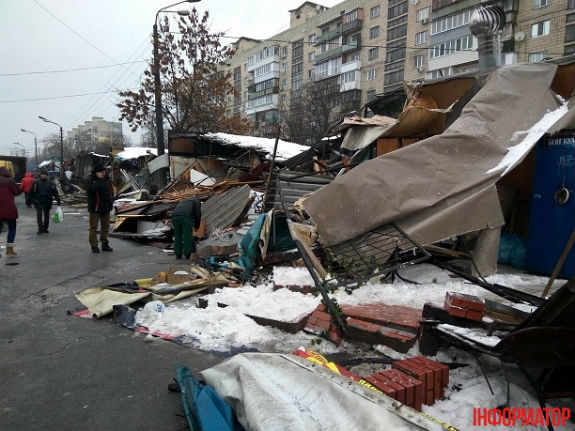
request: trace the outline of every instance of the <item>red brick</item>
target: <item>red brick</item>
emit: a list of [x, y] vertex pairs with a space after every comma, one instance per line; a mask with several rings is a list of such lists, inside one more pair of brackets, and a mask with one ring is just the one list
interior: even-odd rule
[[449, 382], [449, 367], [443, 363], [435, 361], [425, 356], [419, 356], [413, 359], [418, 359], [419, 361], [427, 363], [431, 367], [435, 367], [441, 371], [442, 381], [441, 383], [442, 387], [446, 387]]
[[445, 299], [445, 305], [449, 304], [452, 305], [469, 310], [478, 311], [483, 312], [485, 308], [485, 304], [483, 300], [476, 296], [455, 292], [447, 292]]
[[419, 321], [422, 316], [421, 310], [403, 306], [378, 303], [376, 304], [370, 304], [354, 306], [342, 306], [341, 309], [345, 316], [354, 318], [366, 321], [387, 327], [409, 332], [417, 334], [420, 326]]
[[466, 318], [467, 310], [463, 308], [452, 305], [445, 303], [445, 308], [449, 315], [462, 318]]
[[479, 311], [474, 311], [468, 310], [466, 313], [466, 318], [472, 320], [480, 322], [483, 320], [483, 312]]
[[[404, 403], [410, 407], [414, 407], [414, 385], [400, 376], [405, 375], [397, 370], [385, 370], [377, 374], [385, 377], [389, 381], [399, 384], [405, 388], [405, 398]], [[400, 374], [398, 375], [394, 373]]]
[[410, 359], [414, 362], [433, 371], [433, 376], [434, 382], [433, 386], [434, 400], [438, 400], [438, 399], [442, 398], [443, 394], [442, 377], [442, 371], [441, 367], [423, 360], [422, 357], [415, 357]]
[[388, 385], [384, 382], [371, 376], [367, 376], [364, 380], [365, 380], [384, 393], [390, 397], [394, 399], [396, 399], [397, 393], [397, 391]]
[[406, 394], [406, 390], [404, 386], [398, 383], [391, 380], [381, 373], [377, 373], [367, 377], [375, 380], [374, 381], [382, 383], [393, 389], [396, 393], [391, 397], [402, 403], [405, 404]]
[[423, 403], [428, 405], [432, 405], [434, 401], [434, 375], [433, 370], [430, 369], [413, 362], [409, 358], [403, 360], [394, 362], [391, 367], [398, 369], [403, 372], [414, 377], [422, 382], [423, 386], [423, 394], [424, 398]]

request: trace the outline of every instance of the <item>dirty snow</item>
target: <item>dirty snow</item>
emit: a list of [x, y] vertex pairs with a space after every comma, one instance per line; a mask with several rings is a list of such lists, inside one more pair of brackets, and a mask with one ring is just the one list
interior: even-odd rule
[[[218, 139], [226, 143], [237, 145], [241, 147], [257, 149], [268, 153], [268, 158], [272, 158], [275, 143], [275, 139], [240, 135], [236, 135], [224, 133], [210, 133], [204, 135], [205, 137]], [[276, 155], [276, 160], [286, 160], [299, 154], [309, 149], [309, 147], [302, 145], [281, 140], [279, 140]]]
[[518, 131], [513, 134], [512, 141], [515, 141], [524, 136], [522, 141], [518, 144], [509, 148], [507, 153], [497, 166], [487, 171], [488, 174], [496, 171], [505, 169], [501, 176], [505, 175], [513, 167], [524, 157], [537, 142], [544, 133], [550, 128], [562, 117], [569, 112], [568, 105], [565, 101], [558, 109], [547, 113], [535, 124], [527, 131]]
[[[208, 301], [208, 308], [200, 309], [191, 301], [166, 305], [165, 311], [158, 316], [142, 322], [150, 330], [184, 337], [184, 341], [198, 350], [235, 353], [255, 348], [260, 351], [289, 353], [301, 346], [326, 354], [345, 351], [360, 357], [371, 357], [380, 352], [397, 359], [419, 355], [417, 344], [406, 354], [401, 354], [385, 346], [374, 346], [373, 350], [365, 351], [356, 345], [345, 342], [339, 347], [318, 337], [302, 332], [292, 334], [273, 328], [261, 326], [244, 314], [249, 314], [293, 323], [313, 311], [320, 302], [319, 296], [301, 294], [284, 289], [274, 290], [272, 282], [256, 286], [246, 286], [242, 288], [223, 288], [203, 297]], [[462, 430], [477, 429], [489, 429], [490, 427], [473, 428], [473, 407], [495, 408], [504, 405], [507, 399], [507, 380], [499, 361], [485, 355], [472, 355], [454, 348], [439, 352], [436, 360], [469, 364], [450, 371], [450, 381], [444, 399], [431, 406], [423, 406], [424, 411]], [[492, 294], [459, 278], [451, 278], [447, 272], [425, 263], [401, 270], [402, 277], [422, 284], [408, 284], [399, 280], [392, 284], [367, 284], [349, 294], [341, 289], [333, 295], [339, 304], [355, 304], [380, 302], [421, 308], [426, 301], [442, 304], [447, 291], [462, 292], [486, 298], [501, 300]], [[492, 283], [497, 283], [539, 295], [543, 290], [549, 278], [523, 274], [498, 274], [487, 278]], [[511, 380], [509, 405], [513, 407], [538, 407], [537, 401], [527, 388], [523, 376], [517, 375]], [[275, 267], [272, 278], [276, 284], [289, 285], [311, 284], [303, 268]], [[518, 426], [510, 429], [517, 431], [532, 431], [538, 427]], [[554, 427], [558, 431], [573, 430], [573, 423], [566, 427]], [[563, 279], [554, 283], [552, 291], [563, 284]], [[228, 304], [225, 308], [218, 307], [217, 302]], [[497, 339], [486, 340], [493, 345]], [[474, 336], [466, 329], [466, 336]], [[482, 371], [476, 358], [480, 359]]]

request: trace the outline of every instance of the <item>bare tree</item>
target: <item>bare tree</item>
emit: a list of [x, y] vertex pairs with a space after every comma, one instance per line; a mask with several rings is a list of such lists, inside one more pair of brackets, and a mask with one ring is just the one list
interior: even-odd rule
[[[241, 133], [249, 130], [247, 120], [227, 118], [225, 114], [227, 96], [234, 93], [234, 89], [230, 82], [230, 74], [218, 72], [218, 66], [233, 55], [232, 48], [221, 46], [220, 39], [223, 33], [210, 33], [208, 26], [208, 11], [201, 18], [194, 7], [189, 16], [180, 17], [177, 22], [178, 27], [177, 32], [170, 32], [168, 16], [161, 21], [158, 45], [163, 110], [161, 115], [173, 131], [203, 133], [217, 131], [233, 133]], [[154, 78], [151, 70], [146, 70], [138, 92], [128, 91], [119, 93], [122, 100], [118, 105], [121, 113], [120, 120], [126, 119], [134, 131], [140, 126], [150, 126], [149, 118], [154, 109]]]
[[282, 106], [283, 115], [281, 119], [282, 130], [286, 137], [295, 142], [306, 145], [313, 145], [323, 138], [340, 115], [340, 95], [338, 81], [327, 79], [316, 82], [308, 82], [299, 90], [290, 92], [289, 106]]

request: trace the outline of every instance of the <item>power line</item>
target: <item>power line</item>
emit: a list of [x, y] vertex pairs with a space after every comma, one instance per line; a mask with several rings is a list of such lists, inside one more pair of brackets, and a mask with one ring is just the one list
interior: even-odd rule
[[0, 74], [0, 77], [19, 76], [41, 74], [62, 73], [89, 70], [109, 68], [131, 64], [134, 64], [146, 62], [149, 60], [138, 60], [138, 61], [119, 63], [114, 64], [110, 65], [97, 66], [76, 68], [66, 69], [53, 70], [49, 71], [36, 71], [26, 72], [12, 73]]
[[80, 97], [87, 96], [104, 94], [109, 93], [114, 93], [120, 91], [135, 91], [131, 89], [126, 90], [115, 90], [100, 92], [88, 93], [68, 95], [39, 98], [21, 99], [4, 100], [0, 100], [0, 103], [13, 103], [26, 102], [39, 101], [59, 99], [68, 98]]

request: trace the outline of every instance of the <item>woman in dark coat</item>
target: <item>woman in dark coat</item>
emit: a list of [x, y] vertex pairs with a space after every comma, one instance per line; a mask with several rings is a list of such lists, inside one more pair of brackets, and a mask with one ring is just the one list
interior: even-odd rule
[[14, 197], [22, 193], [22, 191], [13, 178], [8, 170], [4, 167], [0, 167], [0, 233], [2, 232], [2, 228], [5, 222], [7, 224], [8, 228], [6, 251], [7, 257], [18, 255], [14, 250], [14, 244], [16, 233], [16, 227], [18, 216], [18, 212], [14, 201]]

